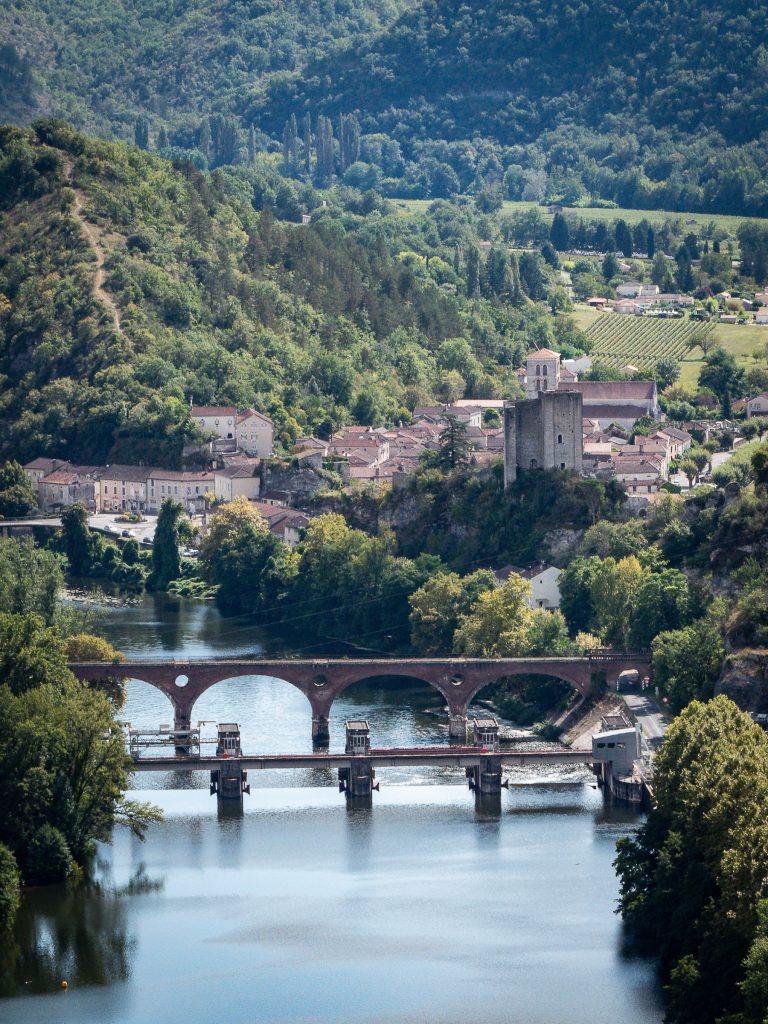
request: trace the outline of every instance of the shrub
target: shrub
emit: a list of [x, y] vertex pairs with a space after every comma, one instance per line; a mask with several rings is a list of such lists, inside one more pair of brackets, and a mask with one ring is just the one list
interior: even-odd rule
[[27, 852], [25, 870], [25, 880], [32, 884], [47, 884], [64, 881], [72, 870], [73, 860], [64, 835], [54, 826], [45, 824], [32, 837]]
[[20, 874], [14, 855], [7, 846], [0, 844], [0, 933], [9, 930], [13, 923], [20, 904], [21, 881]]

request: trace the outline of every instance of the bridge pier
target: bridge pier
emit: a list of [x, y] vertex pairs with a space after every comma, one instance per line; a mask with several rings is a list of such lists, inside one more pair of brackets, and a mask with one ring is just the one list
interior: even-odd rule
[[250, 793], [250, 786], [247, 782], [247, 773], [234, 758], [220, 761], [218, 769], [211, 770], [210, 777], [210, 793], [216, 795], [219, 802], [224, 801], [242, 801], [243, 793]]
[[499, 796], [502, 788], [507, 788], [507, 783], [503, 780], [502, 773], [501, 756], [484, 757], [478, 765], [466, 769], [469, 786], [475, 793], [485, 796]]
[[363, 757], [355, 757], [350, 766], [339, 769], [339, 787], [349, 799], [371, 798], [374, 785], [375, 771], [370, 760]]
[[313, 748], [317, 749], [319, 748], [328, 749], [330, 738], [329, 721], [327, 716], [321, 713], [317, 715], [313, 714], [312, 721], [312, 740]]
[[450, 740], [459, 741], [466, 744], [468, 732], [468, 719], [466, 707], [457, 709], [449, 707], [449, 736]]

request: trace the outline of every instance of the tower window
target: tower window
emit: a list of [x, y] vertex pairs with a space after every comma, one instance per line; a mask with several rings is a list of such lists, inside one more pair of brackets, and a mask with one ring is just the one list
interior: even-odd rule
[[563, 436], [562, 434], [558, 434], [557, 438], [557, 442], [558, 444], [562, 444], [563, 442]]
[[566, 466], [565, 462], [561, 462], [560, 467], [560, 468], [564, 470], [566, 467]]

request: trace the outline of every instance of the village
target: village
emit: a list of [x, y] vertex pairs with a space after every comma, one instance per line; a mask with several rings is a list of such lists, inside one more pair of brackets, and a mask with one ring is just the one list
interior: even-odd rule
[[[238, 412], [233, 406], [191, 406], [189, 415], [209, 438], [201, 451], [187, 452], [205, 460], [203, 467], [181, 470], [131, 465], [88, 466], [46, 457], [35, 458], [23, 467], [36, 492], [43, 516], [54, 516], [79, 502], [92, 516], [155, 517], [166, 498], [178, 501], [192, 518], [239, 497], [247, 499], [266, 521], [270, 530], [291, 548], [298, 544], [313, 514], [313, 498], [330, 488], [406, 487], [425, 452], [439, 453], [443, 433], [450, 423], [458, 424], [468, 446], [468, 463], [479, 472], [488, 471], [492, 460], [503, 458], [507, 483], [516, 478], [517, 471], [544, 468], [567, 469], [601, 481], [615, 480], [626, 490], [628, 513], [641, 516], [666, 491], [686, 486], [675, 466], [695, 442], [703, 443], [718, 432], [730, 431], [737, 446], [742, 440], [737, 423], [701, 419], [680, 425], [663, 421], [655, 382], [639, 380], [596, 381], [579, 379], [591, 366], [589, 357], [562, 360], [558, 352], [541, 348], [529, 354], [525, 367], [516, 372], [526, 397], [516, 402], [493, 399], [463, 399], [451, 404], [415, 407], [410, 425], [385, 428], [351, 425], [327, 438], [300, 437], [289, 456], [275, 454], [273, 422], [254, 408]], [[535, 606], [555, 608], [560, 604], [552, 567], [540, 566], [531, 578]], [[768, 410], [768, 393], [743, 401], [746, 416], [763, 416]], [[107, 533], [122, 533], [115, 518], [106, 525]], [[151, 544], [151, 529], [143, 531], [142, 542]], [[639, 422], [653, 425], [642, 433], [635, 430]]]

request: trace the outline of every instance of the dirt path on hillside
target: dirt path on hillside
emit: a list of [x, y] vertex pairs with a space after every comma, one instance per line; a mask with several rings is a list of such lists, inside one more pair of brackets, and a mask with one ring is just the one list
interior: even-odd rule
[[107, 256], [102, 243], [102, 232], [97, 226], [90, 223], [86, 218], [84, 213], [85, 195], [82, 190], [76, 187], [72, 182], [73, 163], [70, 159], [65, 164], [65, 179], [68, 186], [73, 192], [75, 196], [75, 214], [88, 241], [96, 257], [96, 269], [92, 288], [93, 296], [109, 309], [112, 315], [114, 328], [118, 333], [122, 333], [119, 308], [111, 294], [105, 289], [106, 275], [104, 268]]

